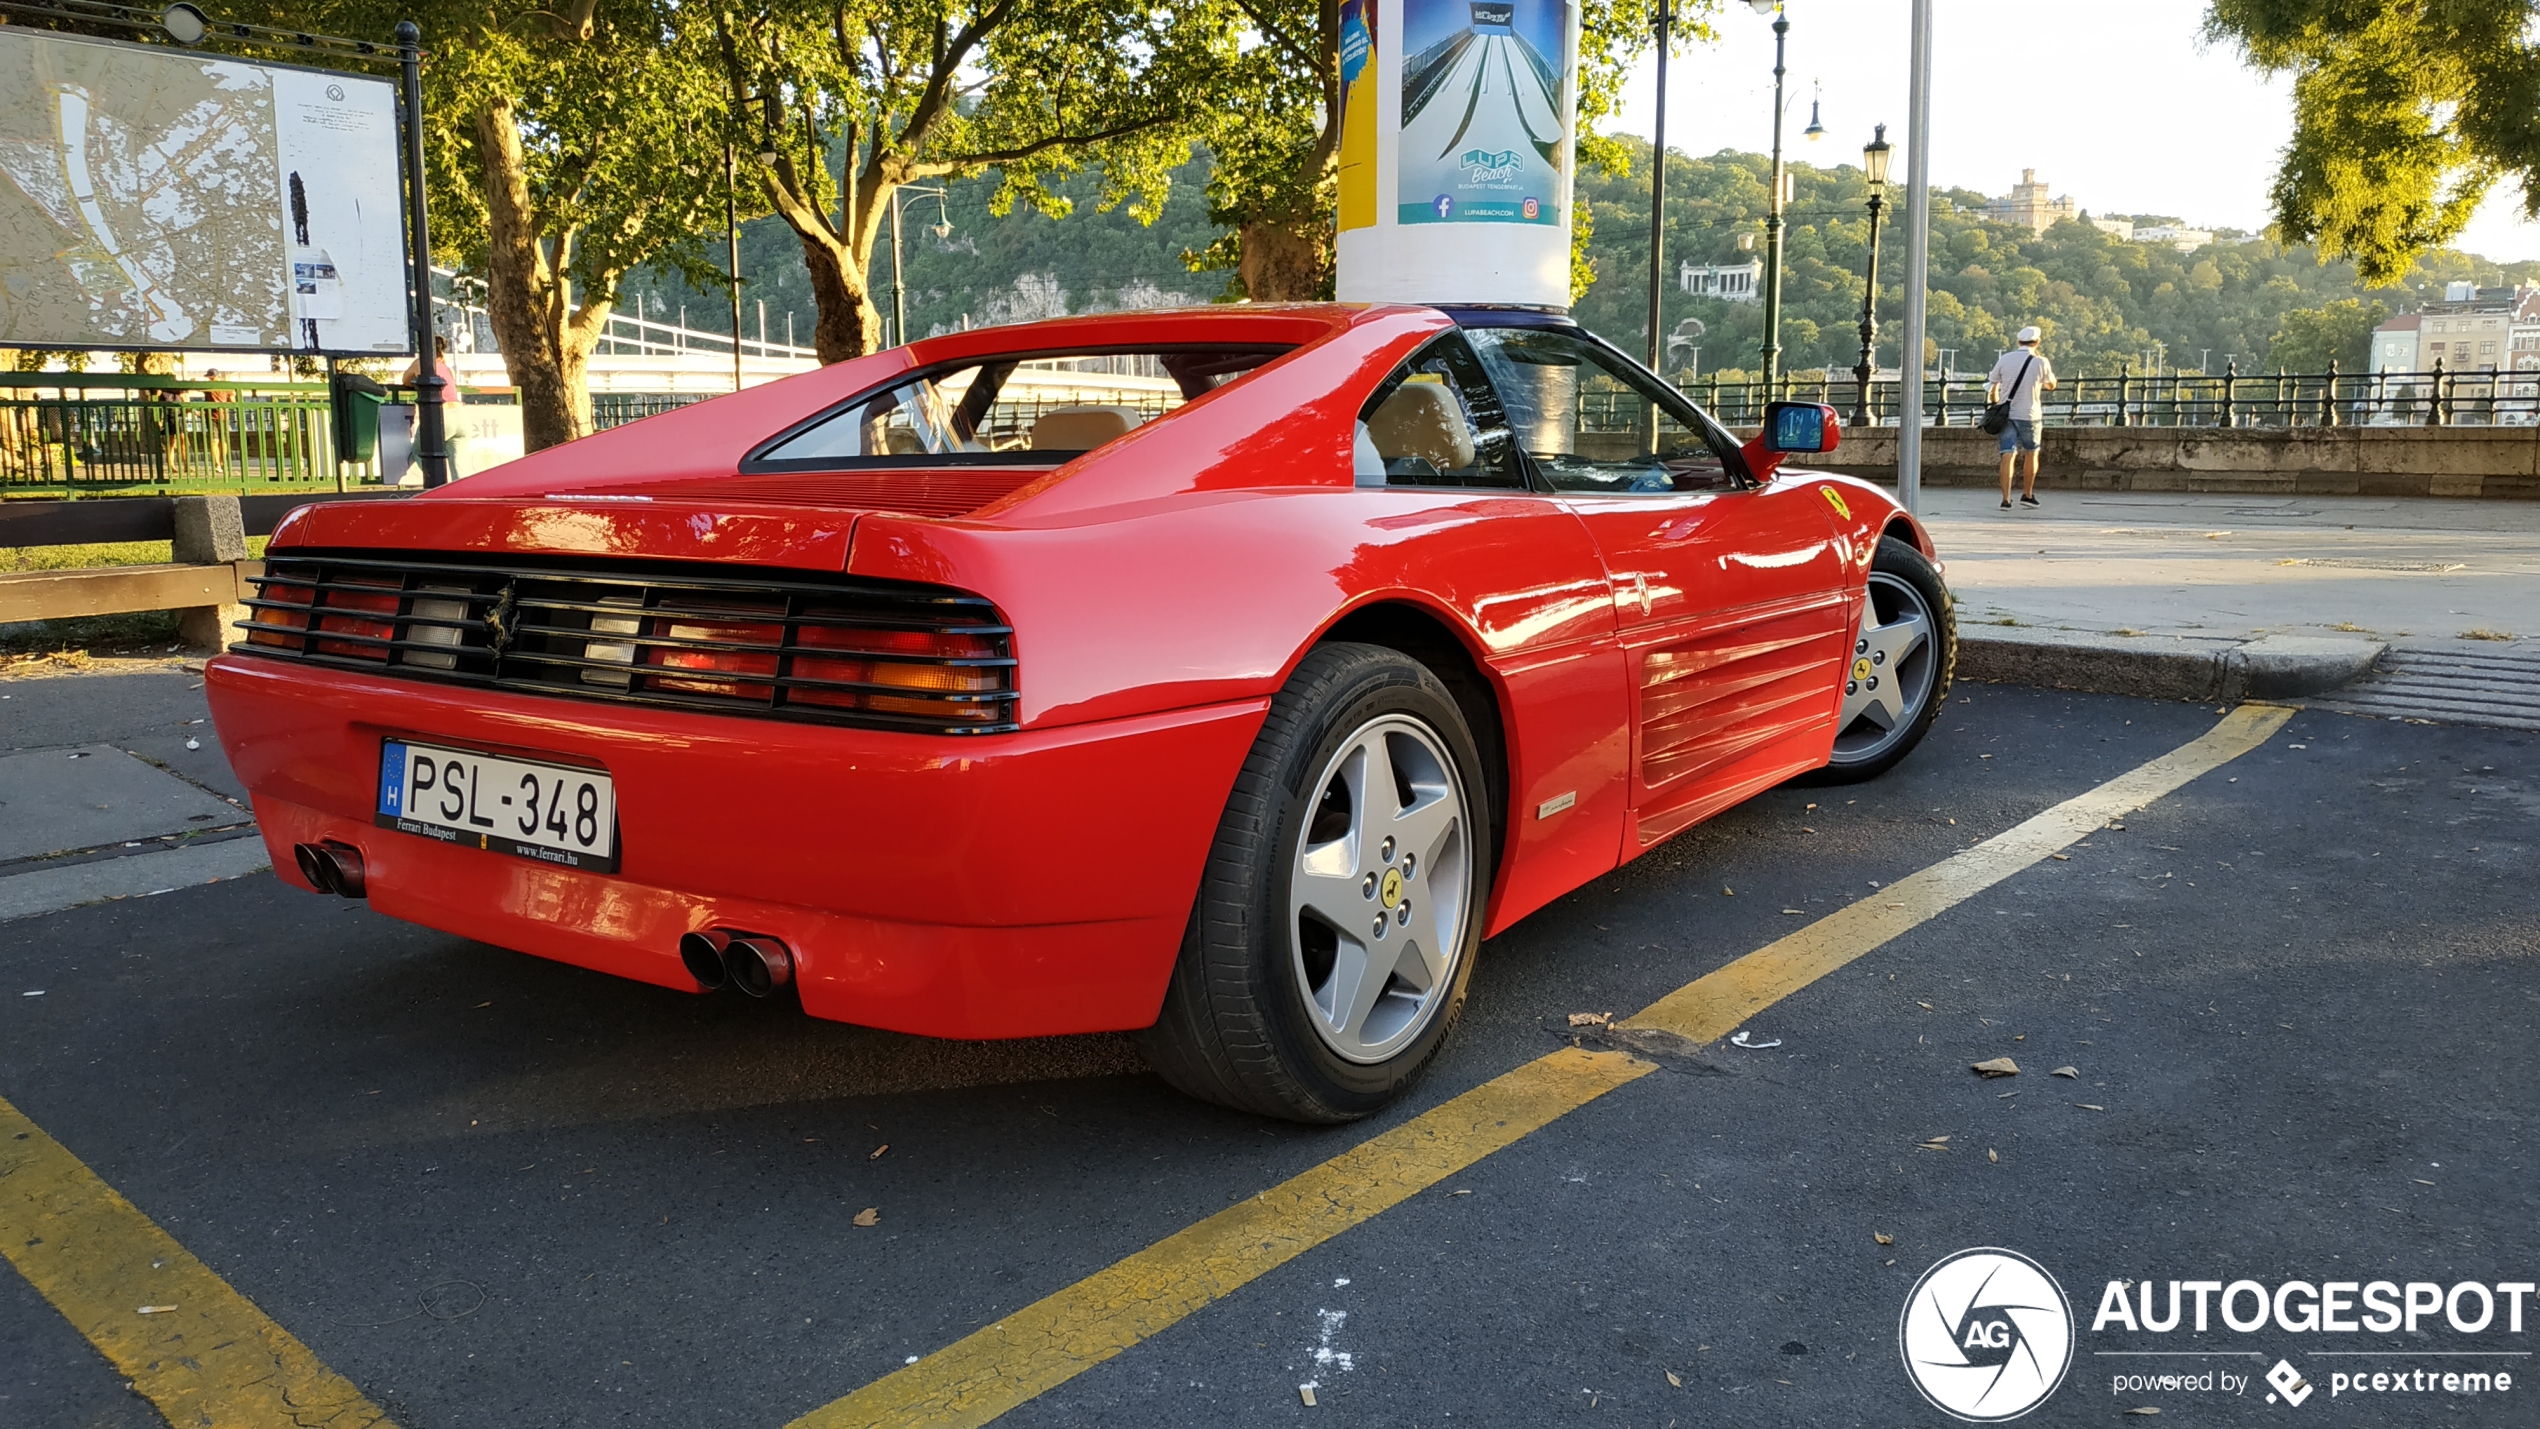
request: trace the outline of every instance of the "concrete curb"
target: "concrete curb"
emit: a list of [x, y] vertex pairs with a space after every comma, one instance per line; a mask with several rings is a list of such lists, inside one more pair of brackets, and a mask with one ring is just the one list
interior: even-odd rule
[[2153, 698], [2195, 701], [2298, 697], [2332, 692], [2369, 672], [2387, 648], [2380, 641], [2277, 635], [2246, 641], [2205, 637], [2128, 636], [2036, 628], [1979, 625], [1960, 628], [1956, 673], [1962, 678]]

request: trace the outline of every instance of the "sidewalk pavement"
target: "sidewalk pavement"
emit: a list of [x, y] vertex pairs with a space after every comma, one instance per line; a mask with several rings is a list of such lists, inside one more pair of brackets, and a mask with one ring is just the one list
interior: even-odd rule
[[2290, 697], [2359, 711], [2540, 729], [2540, 503], [2429, 498], [2277, 497], [2056, 491], [2048, 474], [2037, 508], [2000, 509], [1995, 491], [1926, 490], [1922, 506], [1959, 604], [1963, 675], [2170, 698]]

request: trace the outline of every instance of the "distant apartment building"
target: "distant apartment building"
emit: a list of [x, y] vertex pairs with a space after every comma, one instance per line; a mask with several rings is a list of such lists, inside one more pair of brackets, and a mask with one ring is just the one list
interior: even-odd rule
[[2092, 226], [2121, 240], [2130, 241], [2135, 238], [2135, 226], [2131, 220], [2119, 218], [2094, 218], [2087, 220]]
[[2026, 227], [2034, 234], [2042, 234], [2057, 221], [2078, 217], [2077, 203], [2069, 196], [2050, 197], [2049, 185], [2036, 179], [2035, 169], [2023, 169], [2023, 177], [2008, 196], [1987, 200], [1984, 216], [1994, 221]]
[[1680, 268], [1680, 286], [1685, 294], [1734, 302], [1754, 302], [1759, 300], [1763, 263], [1759, 258], [1742, 264], [1697, 264], [1685, 261]]
[[2508, 331], [2508, 366], [2512, 372], [2529, 375], [2512, 385], [2508, 395], [2519, 397], [2540, 397], [2540, 286], [2525, 287], [2523, 299], [2515, 308]]
[[2183, 254], [2214, 243], [2214, 235], [2212, 231], [2173, 225], [2154, 225], [2135, 228], [2132, 236], [2135, 242], [2168, 244]]
[[2403, 313], [2391, 317], [2376, 329], [2372, 337], [2370, 368], [2372, 372], [2413, 372], [2419, 370], [2421, 314]]
[[2470, 282], [2447, 283], [2443, 299], [2422, 305], [2419, 360], [2428, 370], [2439, 361], [2447, 372], [2516, 369], [2516, 342], [2531, 342], [2534, 359], [2540, 359], [2540, 287], [2525, 286], [2480, 287]]

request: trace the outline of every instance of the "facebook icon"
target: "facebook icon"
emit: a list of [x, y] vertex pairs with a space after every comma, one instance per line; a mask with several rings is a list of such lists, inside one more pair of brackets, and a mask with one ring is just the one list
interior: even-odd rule
[[1440, 194], [1434, 201], [1434, 206], [1437, 216], [1441, 220], [1447, 219], [1453, 206], [1453, 198], [1449, 195]]

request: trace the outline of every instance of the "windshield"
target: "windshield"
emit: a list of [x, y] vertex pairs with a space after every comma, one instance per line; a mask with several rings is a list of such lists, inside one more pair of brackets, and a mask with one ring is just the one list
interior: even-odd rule
[[1593, 493], [1642, 494], [1724, 489], [1736, 484], [1725, 438], [1686, 401], [1645, 373], [1578, 334], [1554, 327], [1465, 327], [1468, 338], [1501, 397], [1517, 441], [1555, 490]]
[[755, 470], [950, 462], [1050, 463], [1098, 448], [1285, 353], [1278, 347], [1207, 347], [1019, 354], [932, 368], [851, 400], [766, 445], [746, 465]]

